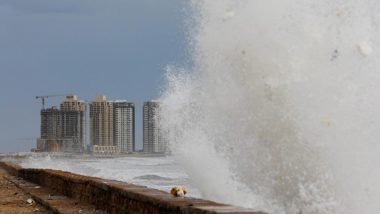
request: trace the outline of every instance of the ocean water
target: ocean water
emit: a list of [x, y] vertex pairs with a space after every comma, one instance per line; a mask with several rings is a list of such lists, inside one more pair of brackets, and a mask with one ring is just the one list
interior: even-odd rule
[[189, 191], [187, 196], [192, 197], [202, 197], [201, 193], [191, 183], [188, 176], [175, 161], [173, 157], [130, 157], [108, 158], [82, 158], [78, 157], [74, 158], [55, 157], [55, 156], [46, 155], [44, 156], [30, 156], [24, 159], [20, 163], [22, 167], [31, 168], [38, 168], [53, 169], [67, 171], [84, 175], [116, 180], [145, 186], [169, 192], [172, 187], [176, 185], [187, 186]]

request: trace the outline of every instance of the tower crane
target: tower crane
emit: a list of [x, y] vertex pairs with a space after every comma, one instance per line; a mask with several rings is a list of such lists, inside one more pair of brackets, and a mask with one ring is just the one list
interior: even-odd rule
[[47, 98], [54, 97], [69, 96], [73, 94], [56, 94], [54, 95], [41, 95], [34, 97], [37, 99], [41, 99], [42, 101], [42, 109], [45, 109], [45, 99]]

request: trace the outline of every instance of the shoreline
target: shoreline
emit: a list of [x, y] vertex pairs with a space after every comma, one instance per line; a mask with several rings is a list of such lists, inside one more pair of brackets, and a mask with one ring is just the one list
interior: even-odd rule
[[121, 154], [110, 155], [106, 154], [93, 154], [83, 153], [81, 154], [71, 153], [49, 152], [16, 152], [18, 153], [13, 153], [1, 154], [0, 152], [0, 160], [3, 160], [8, 158], [17, 160], [18, 159], [22, 159], [30, 157], [40, 157], [61, 158], [70, 158], [91, 159], [111, 159], [115, 158], [132, 157], [136, 158], [140, 157], [144, 158], [155, 157], [168, 157], [172, 156], [170, 154], [154, 153], [144, 153], [140, 152]]

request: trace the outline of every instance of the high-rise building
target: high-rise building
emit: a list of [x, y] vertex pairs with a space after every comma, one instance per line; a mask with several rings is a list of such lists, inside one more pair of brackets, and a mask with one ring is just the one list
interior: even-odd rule
[[82, 100], [78, 100], [77, 96], [71, 95], [72, 96], [67, 96], [65, 100], [61, 103], [60, 108], [61, 113], [62, 129], [62, 138], [68, 138], [72, 139], [82, 152], [85, 148], [86, 140], [85, 136], [86, 128], [86, 103]]
[[113, 101], [113, 123], [114, 125], [113, 130], [114, 134], [113, 138], [118, 150], [122, 153], [133, 152], [135, 143], [135, 108], [133, 103], [121, 100], [119, 101]]
[[52, 152], [58, 152], [59, 150], [58, 138], [59, 138], [61, 131], [60, 116], [60, 112], [56, 107], [52, 107], [52, 108], [43, 109], [42, 108], [40, 113], [41, 117], [40, 134], [40, 138], [37, 139], [37, 150], [41, 151]]
[[166, 141], [164, 140], [163, 131], [160, 126], [160, 102], [152, 100], [150, 101], [144, 102], [143, 111], [143, 151], [149, 153], [162, 153], [166, 152]]
[[[126, 153], [133, 152], [135, 147], [135, 108], [133, 103], [125, 100], [113, 101], [109, 101], [106, 96], [96, 96], [94, 100], [89, 104], [90, 112], [90, 142], [93, 152], [103, 154]], [[82, 152], [86, 147], [86, 103], [74, 95], [70, 95], [65, 98], [60, 105], [60, 109], [54, 107], [41, 110], [41, 136], [37, 141], [37, 147], [36, 151], [61, 152]]]
[[45, 109], [41, 109], [40, 115], [41, 115], [40, 136], [41, 139], [51, 139], [55, 138], [60, 137], [61, 130], [60, 111], [60, 110], [55, 107]]
[[110, 146], [114, 146], [113, 135], [113, 102], [107, 100], [106, 96], [96, 96], [95, 100], [90, 103], [90, 141], [91, 145], [96, 146], [107, 146], [103, 148], [105, 148]]
[[41, 110], [41, 124], [40, 137], [37, 141], [37, 148], [39, 151], [62, 152], [82, 152], [85, 147], [85, 104], [83, 101], [79, 101], [75, 95], [67, 96], [65, 100], [61, 104], [61, 110], [54, 107]]

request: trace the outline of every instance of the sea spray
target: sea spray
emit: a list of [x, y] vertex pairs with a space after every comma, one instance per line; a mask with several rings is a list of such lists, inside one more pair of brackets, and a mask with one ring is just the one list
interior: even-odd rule
[[361, 1], [357, 0], [315, 1], [310, 0], [256, 1], [243, 0], [237, 1], [224, 0], [210, 1], [192, 1], [189, 34], [189, 50], [193, 64], [191, 70], [168, 66], [168, 85], [162, 96], [163, 106], [163, 124], [169, 131], [169, 139], [173, 152], [206, 198], [253, 208], [273, 213], [376, 213], [380, 208], [378, 201], [380, 197], [380, 172], [378, 168], [380, 161], [379, 141], [380, 137], [380, 98], [379, 46], [380, 2], [373, 0]]

